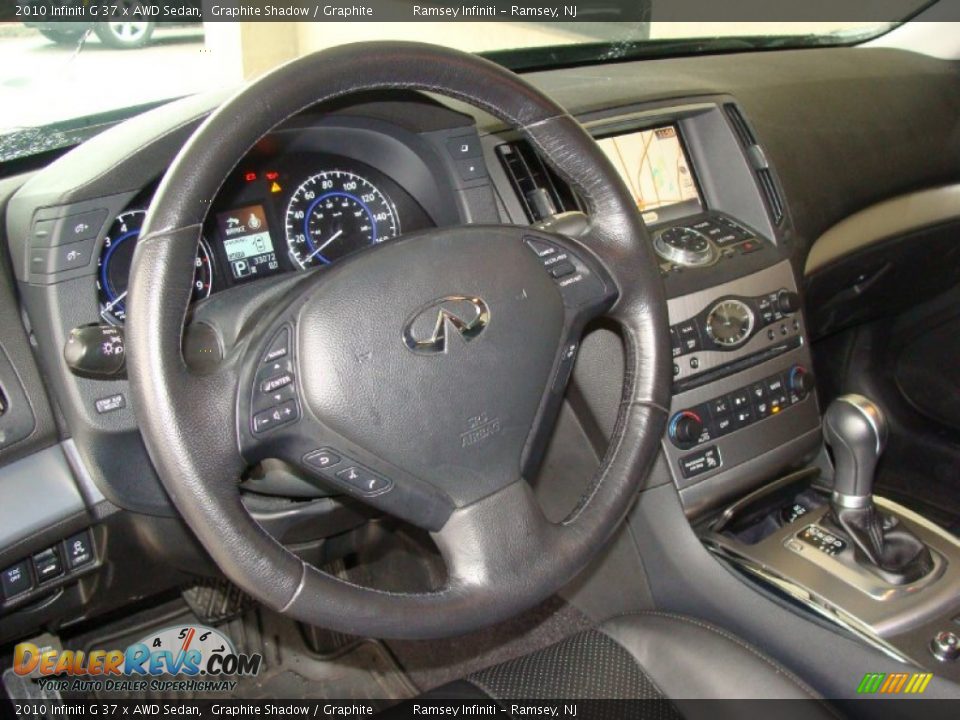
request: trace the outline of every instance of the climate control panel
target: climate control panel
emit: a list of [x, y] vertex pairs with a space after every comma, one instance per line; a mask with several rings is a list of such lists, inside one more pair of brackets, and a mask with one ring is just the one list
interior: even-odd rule
[[803, 365], [795, 365], [785, 372], [775, 374], [690, 408], [685, 408], [673, 414], [668, 424], [667, 436], [675, 447], [682, 449], [688, 449], [706, 443], [780, 413], [805, 399], [813, 389], [813, 376]]

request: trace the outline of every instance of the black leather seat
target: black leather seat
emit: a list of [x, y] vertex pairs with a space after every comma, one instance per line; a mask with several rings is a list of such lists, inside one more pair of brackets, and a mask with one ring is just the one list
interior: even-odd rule
[[[812, 702], [794, 704], [787, 716], [835, 717], [833, 711], [809, 685], [749, 644], [722, 629], [696, 619], [659, 612], [650, 612], [617, 617], [594, 629], [582, 632], [544, 649], [487, 669], [426, 693], [421, 699], [476, 700], [581, 700], [598, 699], [674, 701], [667, 703], [649, 703], [650, 712], [638, 712], [636, 705], [623, 714], [632, 718], [643, 714], [658, 717], [701, 715], [716, 717], [716, 704], [683, 703], [684, 700], [752, 699], [807, 700]], [[601, 715], [611, 717], [611, 708], [606, 706]]]

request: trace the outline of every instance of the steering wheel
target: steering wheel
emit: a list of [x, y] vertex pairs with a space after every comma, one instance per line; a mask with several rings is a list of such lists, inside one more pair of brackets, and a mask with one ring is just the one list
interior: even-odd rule
[[[175, 159], [156, 193], [133, 261], [126, 327], [132, 392], [147, 449], [177, 510], [227, 577], [265, 605], [307, 623], [365, 636], [423, 638], [457, 635], [507, 618], [550, 596], [584, 568], [623, 520], [655, 459], [668, 411], [670, 354], [663, 287], [637, 208], [613, 167], [583, 127], [560, 107], [516, 75], [479, 57], [432, 45], [390, 42], [344, 45], [290, 62], [240, 91], [203, 122]], [[268, 130], [308, 107], [356, 92], [397, 89], [427, 91], [471, 103], [520, 131], [587, 204], [588, 230], [574, 238], [526, 227], [474, 225], [433, 229], [377, 245], [303, 276], [279, 296], [264, 279], [264, 301], [219, 363], [203, 372], [189, 369], [181, 352], [196, 248], [211, 201], [234, 166]], [[305, 563], [261, 528], [242, 505], [238, 480], [246, 467], [266, 457], [283, 459], [346, 495], [429, 531], [448, 570], [443, 588], [419, 593], [392, 593], [352, 584]], [[559, 523], [547, 520], [526, 481], [544, 453], [585, 325], [603, 315], [622, 327], [626, 357], [624, 386], [617, 424], [601, 466], [574, 510]]]

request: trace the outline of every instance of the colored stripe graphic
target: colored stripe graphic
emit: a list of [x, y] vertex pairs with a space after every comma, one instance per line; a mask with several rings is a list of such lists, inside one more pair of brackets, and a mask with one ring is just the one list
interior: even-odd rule
[[919, 694], [924, 692], [933, 677], [932, 673], [866, 673], [857, 688], [857, 694]]

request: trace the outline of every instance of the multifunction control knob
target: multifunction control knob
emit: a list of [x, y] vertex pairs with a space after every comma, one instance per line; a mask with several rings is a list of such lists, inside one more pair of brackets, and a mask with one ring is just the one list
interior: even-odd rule
[[668, 434], [671, 440], [677, 445], [682, 447], [687, 446], [691, 446], [695, 444], [703, 431], [703, 422], [701, 417], [696, 413], [690, 410], [684, 410], [675, 414], [671, 419], [668, 429]]
[[777, 308], [782, 314], [790, 315], [797, 312], [800, 308], [800, 300], [799, 295], [795, 292], [785, 290], [781, 290], [777, 296]]
[[788, 389], [802, 399], [806, 397], [814, 388], [814, 379], [811, 373], [804, 367], [800, 365], [794, 365], [790, 370], [788, 376]]

